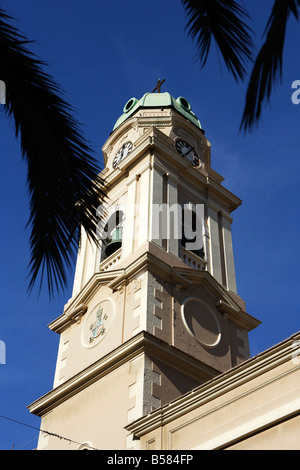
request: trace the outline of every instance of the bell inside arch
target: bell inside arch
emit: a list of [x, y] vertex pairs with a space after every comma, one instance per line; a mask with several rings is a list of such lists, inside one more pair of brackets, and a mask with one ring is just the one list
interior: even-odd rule
[[111, 234], [111, 239], [109, 243], [107, 245], [105, 249], [105, 257], [108, 257], [116, 251], [122, 246], [122, 228], [120, 227], [114, 229]]

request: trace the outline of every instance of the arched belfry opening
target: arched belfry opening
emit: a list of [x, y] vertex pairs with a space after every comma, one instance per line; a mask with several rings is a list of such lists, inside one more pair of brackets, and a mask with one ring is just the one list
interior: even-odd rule
[[181, 222], [182, 220], [182, 230], [181, 245], [182, 247], [203, 259], [205, 254], [204, 252], [203, 227], [204, 220], [197, 212], [193, 204], [183, 204], [182, 207]]
[[121, 248], [122, 244], [123, 230], [123, 226], [124, 214], [122, 210], [117, 210], [111, 214], [103, 230], [103, 234], [101, 254], [101, 262], [106, 259], [114, 253]]

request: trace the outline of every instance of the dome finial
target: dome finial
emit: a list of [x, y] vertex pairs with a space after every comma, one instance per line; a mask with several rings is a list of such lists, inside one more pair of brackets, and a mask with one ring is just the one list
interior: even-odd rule
[[158, 93], [162, 92], [161, 91], [161, 86], [165, 81], [165, 79], [162, 80], [162, 81], [159, 79], [158, 79], [156, 87], [153, 89], [152, 93], [153, 93], [157, 90]]

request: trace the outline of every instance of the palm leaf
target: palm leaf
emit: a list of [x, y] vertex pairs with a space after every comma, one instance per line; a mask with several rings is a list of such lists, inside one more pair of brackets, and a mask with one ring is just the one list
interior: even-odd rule
[[2, 106], [7, 116], [12, 117], [16, 135], [20, 140], [22, 154], [27, 163], [27, 179], [30, 201], [30, 216], [28, 224], [31, 228], [30, 246], [31, 250], [29, 290], [33, 288], [39, 275], [41, 285], [46, 274], [49, 293], [53, 296], [54, 290], [66, 286], [66, 270], [70, 267], [75, 256], [80, 238], [80, 227], [83, 226], [89, 237], [96, 241], [97, 208], [104, 198], [104, 189], [96, 160], [90, 147], [83, 137], [78, 124], [73, 117], [73, 110], [64, 100], [62, 91], [42, 68], [46, 65], [27, 49], [28, 41], [11, 23], [11, 19], [0, 7], [0, 76], [6, 85], [6, 106]]
[[298, 8], [300, 4], [300, 0], [275, 0], [264, 34], [266, 37], [265, 41], [260, 50], [255, 61], [247, 90], [246, 99], [241, 125], [241, 129], [250, 130], [259, 119], [261, 115], [262, 107], [264, 100], [269, 101], [274, 85], [282, 76], [282, 69], [283, 53], [286, 29], [288, 19], [291, 13], [298, 19]]
[[249, 18], [246, 12], [235, 0], [182, 0], [188, 19], [187, 28], [189, 29], [189, 33], [196, 42], [201, 66], [205, 65], [209, 53], [212, 37], [215, 41], [221, 53], [227, 67], [237, 81], [244, 78], [245, 74], [245, 63], [251, 59], [253, 46], [249, 28], [244, 21]]

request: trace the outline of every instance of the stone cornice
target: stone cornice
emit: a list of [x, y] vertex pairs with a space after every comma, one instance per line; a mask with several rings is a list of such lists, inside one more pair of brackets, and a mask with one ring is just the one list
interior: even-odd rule
[[119, 270], [111, 270], [113, 271], [98, 272], [93, 275], [86, 284], [83, 288], [80, 293], [70, 300], [65, 306], [63, 314], [51, 322], [48, 326], [52, 331], [59, 333], [68, 326], [72, 323], [79, 321], [86, 311], [87, 307], [88, 300], [92, 297], [95, 291], [101, 284], [105, 284], [115, 277], [119, 274]]
[[[287, 362], [291, 360], [291, 366], [287, 371], [279, 373], [279, 375], [266, 380], [264, 384], [274, 381], [283, 374], [283, 375], [294, 372], [300, 368], [298, 363], [292, 367], [292, 358], [295, 353], [294, 343], [300, 340], [300, 331], [294, 335], [280, 343], [244, 362], [226, 372], [222, 373], [211, 380], [196, 388], [166, 405], [139, 419], [129, 424], [125, 429], [133, 434], [136, 438], [140, 438], [145, 434], [157, 428], [165, 425], [191, 411], [201, 407], [203, 405], [231, 391], [244, 384], [261, 376]], [[250, 391], [254, 390], [250, 386]], [[297, 409], [298, 414], [300, 409]]]
[[59, 332], [63, 329], [66, 325], [67, 324], [75, 322], [80, 322], [82, 315], [84, 315], [88, 308], [85, 304], [81, 304], [73, 310], [69, 312], [62, 315], [49, 324], [48, 326], [52, 331]]
[[203, 284], [220, 299], [216, 306], [225, 317], [249, 331], [258, 326], [261, 322], [244, 311], [225, 288], [219, 284], [209, 272], [204, 270], [197, 270], [187, 266], [183, 261], [171, 254], [166, 252], [162, 248], [151, 242], [146, 242], [135, 254], [135, 256], [130, 263], [125, 259], [126, 267], [122, 267], [121, 262], [116, 270], [95, 273], [77, 296], [69, 303], [66, 306], [63, 314], [48, 325], [51, 330], [59, 333], [73, 322], [80, 321], [81, 316], [84, 315], [88, 301], [96, 290], [102, 284], [107, 286], [113, 290], [118, 290], [124, 283], [128, 283], [131, 277], [135, 276], [139, 272], [146, 269], [171, 283], [184, 288], [192, 284]]
[[241, 309], [231, 304], [226, 303], [222, 300], [219, 300], [216, 305], [217, 309], [222, 313], [225, 318], [229, 319], [242, 327], [246, 328], [247, 331], [250, 331], [260, 325], [261, 323], [260, 321], [247, 313], [242, 311]]
[[111, 352], [65, 382], [52, 390], [28, 406], [29, 411], [38, 416], [42, 416], [63, 402], [76, 394], [127, 362], [142, 354], [147, 354], [154, 358], [162, 360], [167, 364], [202, 382], [208, 380], [218, 374], [216, 370], [200, 362], [189, 355], [170, 345], [149, 333], [143, 331], [138, 334]]

